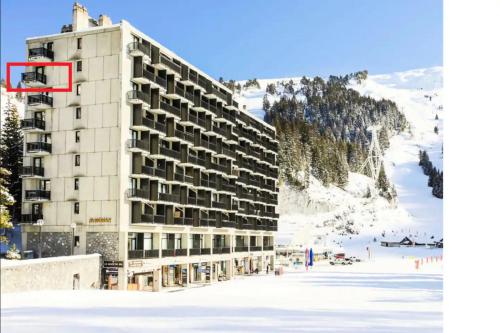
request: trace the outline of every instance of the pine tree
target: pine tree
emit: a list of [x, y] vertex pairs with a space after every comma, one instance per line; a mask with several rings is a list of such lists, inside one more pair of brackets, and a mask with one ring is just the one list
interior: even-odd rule
[[[8, 209], [6, 208], [14, 204], [14, 199], [10, 193], [7, 187], [7, 180], [10, 176], [10, 172], [5, 169], [0, 167], [0, 229], [10, 229], [13, 227]], [[4, 235], [0, 235], [0, 243], [7, 243], [7, 239]]]
[[435, 115], [435, 120], [439, 120], [438, 114]]
[[8, 190], [12, 195], [15, 201], [15, 204], [10, 206], [9, 210], [12, 217], [15, 220], [19, 219], [22, 195], [22, 185], [19, 172], [22, 166], [23, 146], [23, 138], [20, 127], [20, 121], [18, 112], [16, 106], [8, 100], [5, 112], [5, 122], [3, 125], [0, 141], [0, 167], [9, 170], [10, 174], [5, 178]]
[[435, 126], [434, 129], [434, 133], [437, 134], [439, 133], [439, 130], [437, 126]]
[[381, 195], [385, 197], [389, 194], [390, 186], [389, 180], [388, 179], [386, 175], [384, 166], [382, 164], [376, 183], [376, 185], [379, 190]]
[[[16, 92], [16, 99], [20, 102], [22, 102], [23, 97], [22, 92]], [[17, 89], [23, 88], [22, 87], [21, 82], [19, 81], [17, 85]]]

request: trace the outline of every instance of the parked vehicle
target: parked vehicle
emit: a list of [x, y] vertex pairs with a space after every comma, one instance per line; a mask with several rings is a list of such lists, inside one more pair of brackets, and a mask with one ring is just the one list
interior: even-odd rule
[[329, 265], [352, 265], [352, 261], [349, 260], [344, 258], [332, 258], [329, 263], [331, 264]]

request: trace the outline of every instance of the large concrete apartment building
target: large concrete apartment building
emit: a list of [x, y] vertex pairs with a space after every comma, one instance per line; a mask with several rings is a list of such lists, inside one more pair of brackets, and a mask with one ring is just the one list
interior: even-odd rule
[[[27, 57], [29, 62], [72, 62], [72, 92], [28, 93], [26, 100], [26, 114], [22, 124], [25, 135], [22, 208], [23, 250], [32, 250], [35, 257], [98, 253], [103, 256], [106, 282], [110, 287], [122, 289], [159, 290], [163, 287], [215, 281], [258, 270], [263, 271], [274, 266], [274, 240], [278, 218], [276, 208], [278, 200], [275, 129], [246, 111], [233, 96], [233, 92], [125, 21], [115, 24], [105, 15], [94, 21], [83, 6], [74, 4], [72, 24], [63, 26], [61, 33], [27, 39]], [[22, 79], [27, 87], [64, 87], [68, 85], [67, 67], [33, 66], [26, 69]]]

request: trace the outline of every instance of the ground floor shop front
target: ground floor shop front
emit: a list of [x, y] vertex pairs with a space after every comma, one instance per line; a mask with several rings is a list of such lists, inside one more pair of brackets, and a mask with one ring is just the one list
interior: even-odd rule
[[[150, 260], [146, 259], [142, 260], [129, 260], [123, 271], [126, 276], [126, 288], [117, 288], [122, 289], [145, 291], [158, 291], [213, 283], [228, 280], [238, 275], [259, 274], [271, 273], [274, 269], [274, 265], [275, 257], [274, 252], [268, 251], [257, 254], [247, 255], [240, 254], [220, 256], [208, 258], [176, 258], [172, 260]], [[117, 280], [120, 281], [120, 272]]]

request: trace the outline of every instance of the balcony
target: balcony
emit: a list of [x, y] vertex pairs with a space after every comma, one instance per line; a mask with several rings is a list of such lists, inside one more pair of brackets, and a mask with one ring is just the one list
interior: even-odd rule
[[201, 217], [199, 224], [200, 226], [207, 227], [216, 227], [216, 219], [202, 218]]
[[212, 201], [212, 207], [215, 208], [222, 209], [226, 209], [226, 204], [223, 202]]
[[135, 188], [130, 188], [132, 189], [128, 189], [127, 193], [127, 197], [131, 200], [138, 200], [140, 201], [149, 200], [150, 196], [150, 194], [148, 190], [139, 189]]
[[248, 252], [249, 249], [248, 246], [237, 246], [234, 248], [234, 252]]
[[154, 221], [153, 215], [149, 214], [141, 214], [138, 220], [137, 218], [136, 218], [131, 221], [133, 224], [142, 223], [153, 223]]
[[153, 218], [153, 223], [158, 224], [166, 224], [167, 218], [165, 215], [154, 215]]
[[189, 251], [190, 255], [200, 255], [201, 253], [201, 249], [199, 248], [191, 248]]
[[149, 94], [147, 94], [141, 91], [136, 90], [132, 90], [127, 92], [127, 98], [130, 103], [135, 104], [143, 104], [148, 107], [150, 106], [150, 98]]
[[53, 61], [54, 59], [54, 52], [44, 47], [38, 47], [40, 48], [35, 48], [29, 49], [29, 53], [28, 56], [29, 60], [48, 60]]
[[146, 66], [143, 66], [145, 67], [135, 69], [131, 80], [136, 83], [145, 84], [151, 84], [151, 83], [155, 84], [155, 73], [148, 70]]
[[178, 194], [162, 193], [160, 191], [159, 196], [159, 200], [165, 202], [176, 203], [180, 203], [180, 195], [177, 193]]
[[159, 250], [157, 249], [153, 249], [151, 250], [145, 250], [144, 253], [145, 251], [144, 257], [147, 258], [159, 258]]
[[22, 73], [22, 80], [25, 84], [26, 86], [31, 87], [41, 87], [45, 86], [47, 82], [47, 78], [44, 74], [37, 72], [24, 72], [26, 73]]
[[169, 104], [164, 102], [160, 102], [160, 109], [161, 109], [167, 112], [167, 118], [168, 116], [173, 117], [179, 119], [181, 118], [181, 111], [180, 109]]
[[21, 128], [26, 131], [31, 131], [38, 132], [45, 131], [46, 125], [45, 121], [41, 119], [34, 118], [31, 118], [27, 119], [21, 120]]
[[200, 254], [203, 255], [210, 255], [211, 253], [211, 249], [209, 248], [201, 248], [200, 250]]
[[192, 226], [193, 224], [193, 219], [191, 218], [184, 217], [180, 217], [178, 218], [174, 218], [174, 224], [179, 225], [185, 225]]
[[149, 154], [149, 142], [146, 140], [130, 139], [127, 141], [127, 145], [130, 151], [135, 152], [139, 152]]
[[160, 64], [165, 67], [165, 68], [178, 75], [180, 75], [181, 71], [181, 66], [175, 63], [171, 60], [164, 56], [160, 56]]
[[24, 223], [35, 223], [39, 220], [43, 220], [43, 215], [41, 214], [22, 214], [21, 217], [21, 222]]
[[187, 256], [187, 249], [175, 249], [175, 256]]
[[47, 155], [51, 153], [51, 144], [46, 142], [30, 142], [26, 143], [26, 149], [27, 153], [33, 154], [39, 156]]
[[50, 108], [53, 106], [53, 98], [44, 94], [37, 94], [33, 95], [28, 95], [27, 100], [29, 108], [30, 107], [37, 110], [41, 110], [45, 109]]
[[263, 249], [265, 251], [274, 251], [274, 246], [272, 245], [267, 245], [269, 246], [264, 246]]
[[214, 247], [213, 250], [213, 254], [226, 254], [231, 253], [231, 251], [230, 247]]
[[161, 256], [164, 257], [170, 257], [175, 256], [175, 250], [173, 249], [162, 249], [161, 252]]
[[140, 112], [137, 112], [133, 113], [133, 118], [132, 129], [146, 131], [151, 129], [155, 130], [155, 121], [152, 119], [147, 118], [143, 116]]
[[143, 259], [145, 256], [144, 250], [128, 250], [128, 259]]
[[25, 200], [28, 201], [46, 201], [50, 200], [50, 191], [44, 190], [26, 190], [25, 193]]
[[148, 46], [136, 41], [128, 44], [128, 50], [130, 55], [133, 56], [144, 56], [148, 58], [149, 60], [150, 56], [150, 46]]
[[180, 152], [169, 148], [164, 147], [160, 147], [160, 154], [170, 159], [174, 159], [175, 160], [180, 161], [180, 156], [181, 156]]
[[262, 251], [262, 246], [250, 246], [250, 251]]
[[22, 177], [44, 177], [44, 169], [43, 167], [27, 166], [23, 166], [22, 168], [21, 166], [20, 175]]

